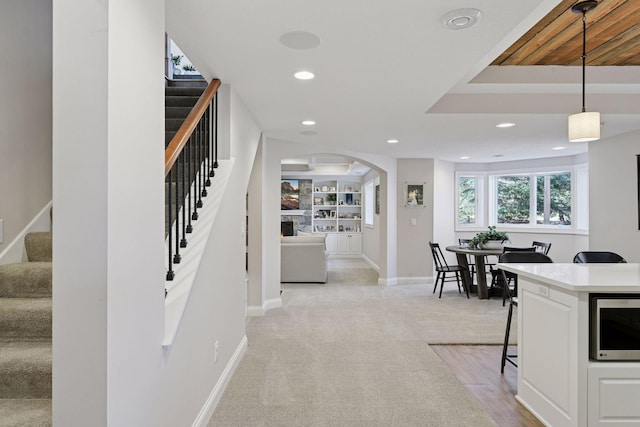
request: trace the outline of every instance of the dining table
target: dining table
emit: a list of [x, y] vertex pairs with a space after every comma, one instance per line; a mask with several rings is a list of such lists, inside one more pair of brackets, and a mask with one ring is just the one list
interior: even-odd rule
[[487, 256], [495, 256], [497, 257], [503, 253], [503, 248], [488, 248], [472, 249], [467, 246], [454, 245], [452, 246], [447, 246], [446, 250], [456, 254], [457, 264], [463, 267], [462, 276], [463, 283], [470, 291], [474, 290], [474, 286], [472, 280], [469, 267], [468, 256], [474, 256], [477, 281], [477, 293], [479, 299], [489, 299], [489, 290], [487, 285], [486, 264], [485, 260]]

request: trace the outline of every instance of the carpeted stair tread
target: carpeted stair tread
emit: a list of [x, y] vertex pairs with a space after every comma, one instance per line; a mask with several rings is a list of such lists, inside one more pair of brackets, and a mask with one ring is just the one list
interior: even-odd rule
[[[52, 298], [0, 298], [0, 341], [34, 341], [38, 340], [51, 342], [52, 330]], [[3, 349], [0, 345], [0, 360], [2, 356]]]
[[193, 107], [196, 103], [200, 96], [165, 96], [165, 107], [182, 107], [180, 106], [189, 107]]
[[28, 261], [33, 262], [52, 262], [52, 232], [31, 232], [26, 235], [24, 241]]
[[25, 263], [16, 263], [0, 265], [0, 297], [20, 298], [29, 297], [46, 297], [51, 296], [52, 276], [52, 262], [27, 262]]
[[177, 131], [180, 127], [184, 121], [184, 118], [166, 118], [165, 121], [165, 131]]
[[0, 427], [47, 427], [52, 426], [52, 403], [51, 399], [0, 399]]
[[165, 109], [165, 118], [180, 118], [185, 119], [192, 109], [192, 107], [180, 106], [166, 106]]
[[199, 97], [204, 91], [205, 87], [199, 86], [186, 87], [174, 86], [165, 87], [165, 96], [192, 96]]
[[52, 369], [52, 348], [51, 343], [29, 343], [22, 342], [18, 343], [0, 343], [0, 362], [0, 399], [20, 399], [24, 398], [45, 399], [51, 399]]

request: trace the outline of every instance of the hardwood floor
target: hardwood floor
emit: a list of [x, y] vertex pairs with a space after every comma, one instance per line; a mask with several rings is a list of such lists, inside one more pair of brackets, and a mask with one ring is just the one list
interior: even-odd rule
[[[507, 363], [504, 374], [500, 374], [500, 365], [502, 346], [498, 345], [485, 346], [481, 345], [432, 345], [431, 347], [438, 355], [455, 373], [459, 380], [500, 427], [532, 426], [544, 426], [536, 418], [515, 399], [517, 388], [517, 368]], [[515, 347], [511, 350], [515, 353]]]

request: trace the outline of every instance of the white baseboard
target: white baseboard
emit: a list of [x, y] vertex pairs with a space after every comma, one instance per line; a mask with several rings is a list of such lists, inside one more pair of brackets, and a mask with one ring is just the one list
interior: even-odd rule
[[378, 273], [380, 272], [380, 269], [378, 265], [376, 264], [369, 258], [364, 254], [362, 254], [362, 259], [368, 264]]
[[230, 380], [247, 350], [248, 343], [246, 335], [245, 335], [238, 346], [231, 359], [225, 368], [221, 376], [217, 382], [193, 424], [193, 427], [206, 427], [210, 420]]
[[265, 301], [263, 306], [265, 311], [265, 312], [269, 310], [282, 307], [282, 301], [281, 297], [277, 297], [277, 298], [270, 299]]
[[251, 306], [247, 307], [247, 315], [250, 317], [258, 317], [263, 316], [269, 310], [282, 307], [282, 301], [281, 296], [277, 298], [271, 299], [265, 301], [262, 306]]
[[248, 306], [247, 309], [247, 316], [250, 317], [259, 317], [264, 316], [265, 312], [264, 308], [261, 306]]
[[393, 286], [398, 284], [397, 282], [397, 278], [385, 278], [379, 277], [378, 282], [379, 285], [386, 286]]
[[30, 232], [51, 231], [51, 220], [50, 211], [52, 204], [51, 200], [44, 207], [27, 225], [7, 246], [0, 254], [0, 264], [17, 263], [27, 261], [24, 243], [24, 237]]

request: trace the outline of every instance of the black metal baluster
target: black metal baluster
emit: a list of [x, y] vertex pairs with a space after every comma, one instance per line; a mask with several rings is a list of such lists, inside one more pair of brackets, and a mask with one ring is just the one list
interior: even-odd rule
[[214, 119], [215, 121], [214, 110], [214, 105], [213, 98], [209, 104], [209, 108], [207, 111], [209, 115], [209, 136], [207, 142], [209, 145], [209, 156], [211, 156], [211, 160], [208, 162], [211, 167], [209, 170], [209, 176], [212, 177], [216, 176], [216, 172], [215, 167], [213, 161], [214, 145], [214, 138], [215, 126]]
[[172, 259], [172, 235], [171, 231], [172, 217], [172, 199], [171, 195], [172, 191], [171, 187], [173, 171], [171, 170], [169, 173], [169, 180], [167, 188], [167, 204], [168, 202], [167, 211], [166, 225], [169, 231], [168, 236], [168, 246], [169, 250], [168, 261], [168, 269], [166, 277], [166, 280], [174, 280], [174, 275]]
[[190, 191], [190, 204], [191, 202], [191, 197], [193, 197], [193, 211], [191, 217], [193, 221], [197, 220], [199, 216], [197, 211], [198, 207], [196, 198], [197, 190], [197, 183], [196, 179], [197, 175], [197, 164], [196, 159], [197, 155], [197, 151], [194, 146], [195, 144], [196, 136], [192, 134], [189, 140], [190, 162], [190, 168], [194, 168], [193, 169], [190, 174], [190, 190], [193, 183], [193, 191]]
[[182, 212], [182, 238], [180, 241], [180, 247], [184, 248], [187, 246], [186, 231], [186, 196], [188, 181], [186, 175], [186, 154], [183, 148], [180, 156], [181, 172], [182, 172], [181, 191], [180, 204]]
[[173, 168], [176, 172], [175, 189], [175, 227], [175, 252], [173, 260], [174, 264], [177, 264], [181, 262], [181, 256], [179, 252], [180, 246], [180, 228], [179, 211], [180, 207], [179, 200], [179, 191], [180, 193], [179, 184], [179, 162], [175, 163]]
[[208, 194], [206, 187], [206, 181], [208, 177], [206, 162], [206, 142], [205, 135], [206, 123], [206, 119], [204, 115], [199, 121], [200, 137], [201, 135], [200, 145], [202, 160], [201, 176], [202, 182], [202, 189], [201, 193], [202, 197], [206, 197]]
[[216, 93], [213, 100], [215, 112], [214, 113], [214, 117], [215, 125], [214, 123], [215, 131], [213, 136], [214, 138], [214, 168], [218, 168], [218, 141], [217, 137], [218, 121], [218, 97]]
[[198, 173], [197, 178], [198, 190], [197, 188], [198, 194], [198, 199], [197, 204], [198, 208], [202, 208], [203, 204], [202, 199], [203, 184], [202, 175], [202, 159], [201, 138], [201, 134], [200, 129], [201, 121], [200, 119], [197, 126], [198, 130], [197, 135], [197, 169]]
[[205, 161], [205, 169], [206, 177], [205, 186], [207, 187], [211, 186], [211, 181], [210, 177], [212, 176], [208, 171], [212, 170], [212, 153], [210, 150], [210, 128], [211, 124], [210, 119], [210, 105], [206, 110], [203, 116], [205, 121], [204, 132]]

